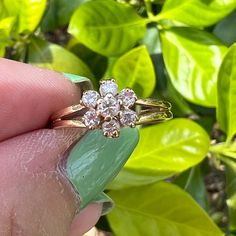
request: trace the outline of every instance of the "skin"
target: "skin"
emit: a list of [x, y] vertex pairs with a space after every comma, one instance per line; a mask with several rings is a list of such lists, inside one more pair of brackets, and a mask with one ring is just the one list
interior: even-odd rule
[[79, 202], [77, 196], [66, 177], [60, 172], [58, 167], [62, 158], [66, 158], [64, 154], [68, 147], [82, 136], [86, 130], [80, 129], [69, 129], [53, 130], [47, 128], [49, 118], [55, 112], [70, 105], [78, 103], [80, 98], [80, 90], [75, 85], [58, 73], [49, 70], [41, 69], [25, 64], [4, 59], [0, 59], [0, 179], [0, 235], [3, 236], [66, 236], [77, 236], [81, 235], [90, 229], [97, 221], [101, 213], [101, 204], [91, 204], [86, 208], [78, 213], [79, 207]]

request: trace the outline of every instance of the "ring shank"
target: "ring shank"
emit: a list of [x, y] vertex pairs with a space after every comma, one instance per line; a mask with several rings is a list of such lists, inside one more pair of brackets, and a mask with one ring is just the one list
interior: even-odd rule
[[83, 122], [76, 120], [58, 120], [55, 122], [53, 122], [53, 128], [69, 128], [67, 127], [72, 128], [86, 128], [85, 124], [83, 124]]
[[[138, 99], [135, 104], [134, 109], [137, 113], [138, 119], [134, 125], [145, 125], [154, 124], [172, 119], [173, 115], [171, 111], [171, 103], [164, 101], [158, 101], [154, 99]], [[53, 128], [73, 127], [80, 128], [86, 128], [85, 124], [82, 121], [83, 114], [89, 109], [81, 104], [77, 104], [66, 108], [61, 110], [54, 114], [51, 118]]]

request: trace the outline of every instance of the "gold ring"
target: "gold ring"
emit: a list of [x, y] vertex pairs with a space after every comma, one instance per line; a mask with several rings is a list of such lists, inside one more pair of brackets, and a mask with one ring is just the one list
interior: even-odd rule
[[105, 136], [111, 138], [118, 137], [119, 135], [120, 128], [128, 126], [129, 127], [134, 127], [137, 125], [145, 125], [159, 123], [173, 118], [173, 115], [171, 111], [171, 104], [168, 102], [149, 98], [145, 99], [138, 99], [133, 90], [129, 88], [125, 88], [118, 94], [118, 86], [114, 79], [109, 80], [104, 80], [100, 81], [100, 94], [94, 90], [88, 90], [83, 92], [80, 103], [61, 110], [52, 115], [51, 119], [52, 123], [52, 128], [58, 128], [71, 127], [95, 129], [102, 129]]

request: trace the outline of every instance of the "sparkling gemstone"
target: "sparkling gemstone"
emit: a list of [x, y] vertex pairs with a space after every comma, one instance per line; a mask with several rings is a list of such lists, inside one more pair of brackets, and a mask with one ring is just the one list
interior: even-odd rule
[[83, 94], [82, 99], [82, 103], [87, 107], [91, 108], [95, 108], [96, 106], [97, 101], [100, 97], [100, 95], [98, 94], [99, 93], [93, 90], [87, 90], [89, 91], [85, 91]]
[[122, 111], [120, 116], [120, 120], [121, 124], [123, 124], [125, 126], [130, 126], [134, 125], [137, 120], [137, 115], [135, 111], [128, 109], [126, 109]]
[[117, 93], [118, 89], [118, 85], [112, 80], [105, 80], [101, 82], [100, 88], [100, 92], [101, 96], [104, 96], [108, 94], [109, 93], [113, 94], [115, 96]]
[[133, 90], [128, 88], [125, 89], [123, 89], [120, 93], [119, 92], [118, 99], [122, 101], [122, 105], [125, 107], [130, 107], [134, 105], [137, 99], [137, 98]]
[[120, 107], [119, 103], [115, 97], [111, 94], [107, 94], [104, 98], [100, 99], [100, 101], [98, 103], [97, 109], [99, 114], [104, 117], [111, 116], [109, 117], [113, 117], [117, 115], [120, 109]]
[[102, 125], [102, 127], [104, 135], [106, 135], [108, 137], [118, 137], [120, 129], [120, 125], [118, 121], [114, 120], [112, 120], [108, 122], [104, 122]]
[[100, 117], [99, 117], [94, 109], [92, 109], [88, 111], [84, 114], [83, 119], [83, 121], [86, 126], [86, 127], [91, 128], [89, 129], [96, 128], [100, 123]]

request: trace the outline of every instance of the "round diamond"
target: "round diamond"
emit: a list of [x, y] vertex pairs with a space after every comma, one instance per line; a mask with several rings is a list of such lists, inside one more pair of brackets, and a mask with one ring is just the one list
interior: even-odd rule
[[100, 99], [100, 100], [97, 107], [98, 112], [101, 116], [106, 117], [108, 116], [113, 117], [117, 115], [120, 109], [120, 106], [116, 98], [111, 94], [107, 94], [104, 98]]
[[96, 106], [97, 101], [100, 97], [100, 96], [96, 91], [92, 90], [87, 90], [89, 91], [85, 91], [83, 94], [82, 99], [82, 103], [87, 107], [91, 108], [95, 108]]
[[110, 93], [114, 95], [114, 96], [116, 95], [118, 90], [118, 86], [115, 81], [111, 80], [103, 80], [105, 81], [101, 81], [100, 90], [101, 97], [102, 96], [104, 96]]
[[102, 125], [103, 132], [105, 136], [110, 137], [118, 137], [120, 129], [120, 125], [119, 122], [116, 121], [116, 120], [112, 120], [108, 122], [104, 122]]
[[87, 127], [91, 129], [96, 128], [100, 123], [100, 117], [99, 117], [94, 109], [92, 109], [88, 111], [84, 114], [83, 119], [83, 121], [86, 126]]
[[120, 115], [120, 120], [121, 124], [123, 124], [125, 126], [130, 126], [134, 125], [137, 120], [137, 115], [135, 111], [128, 109], [126, 109], [122, 111]]
[[125, 107], [130, 107], [134, 105], [137, 99], [137, 98], [133, 90], [128, 88], [125, 89], [123, 89], [120, 93], [119, 92], [118, 99], [122, 101], [122, 105]]

